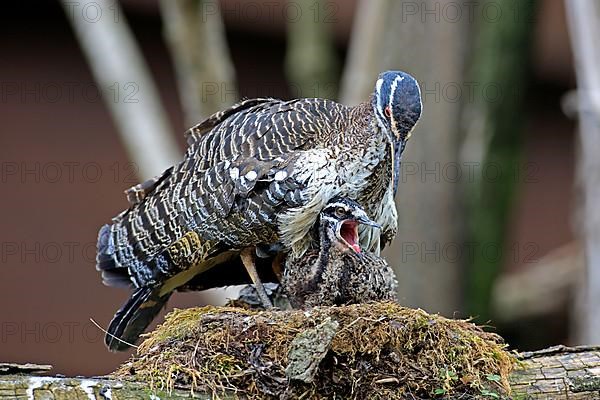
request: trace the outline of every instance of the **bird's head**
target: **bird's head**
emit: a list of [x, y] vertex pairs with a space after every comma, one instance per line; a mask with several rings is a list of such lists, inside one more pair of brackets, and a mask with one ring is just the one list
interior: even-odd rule
[[362, 224], [380, 228], [381, 226], [369, 218], [363, 208], [356, 202], [347, 198], [336, 197], [329, 202], [322, 210], [320, 216], [321, 240], [326, 239], [333, 245], [345, 251], [350, 250], [360, 253], [358, 226]]
[[401, 71], [387, 71], [380, 74], [376, 83], [375, 92], [372, 98], [372, 106], [379, 125], [384, 129], [394, 150], [394, 194], [397, 189], [401, 154], [410, 135], [421, 115], [422, 108], [420, 88], [418, 82], [410, 75]]

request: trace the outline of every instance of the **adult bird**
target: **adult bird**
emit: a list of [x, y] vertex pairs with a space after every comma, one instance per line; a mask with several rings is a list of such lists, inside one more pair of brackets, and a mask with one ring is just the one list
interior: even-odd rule
[[[287, 101], [272, 99], [256, 99], [246, 100], [213, 115], [187, 132], [188, 148], [183, 161], [151, 180], [126, 191], [131, 206], [114, 218], [112, 224], [101, 227], [98, 240], [97, 269], [101, 271], [104, 283], [110, 286], [134, 286], [132, 296], [115, 315], [109, 326], [105, 341], [110, 350], [124, 350], [137, 339], [164, 305], [173, 291], [187, 283], [198, 274], [227, 269], [234, 260], [241, 259], [264, 305], [270, 305], [254, 264], [255, 254], [262, 256], [281, 252], [297, 257], [305, 253], [312, 241], [310, 231], [322, 209], [333, 197], [340, 196], [356, 200], [365, 206], [365, 211], [382, 228], [363, 227], [359, 235], [362, 247], [376, 253], [395, 236], [397, 224], [394, 197], [397, 190], [401, 155], [411, 132], [421, 115], [421, 97], [417, 80], [400, 70], [381, 73], [369, 102], [350, 107], [325, 99], [302, 99]], [[219, 280], [209, 280], [208, 286], [224, 286], [239, 278], [225, 272]]]

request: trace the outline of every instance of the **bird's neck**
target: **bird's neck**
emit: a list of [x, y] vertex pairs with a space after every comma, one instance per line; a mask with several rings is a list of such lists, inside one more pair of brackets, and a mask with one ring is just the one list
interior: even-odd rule
[[332, 242], [328, 235], [327, 229], [325, 226], [321, 225], [319, 229], [320, 242], [320, 246], [318, 259], [318, 263], [319, 267], [317, 272], [317, 276], [321, 277], [329, 262], [329, 254], [332, 247]]
[[320, 244], [318, 253], [316, 259], [316, 264], [317, 265], [313, 264], [312, 272], [309, 277], [307, 281], [307, 287], [313, 290], [317, 288], [319, 284], [323, 281], [323, 273], [327, 270], [329, 263], [329, 252], [331, 248], [331, 242], [327, 236], [326, 228], [320, 225], [319, 230], [319, 235], [320, 239], [319, 244]]
[[327, 228], [321, 225], [319, 229], [320, 243], [320, 247], [318, 257], [318, 267], [315, 272], [315, 279], [317, 282], [321, 281], [323, 273], [326, 271], [332, 260], [342, 258], [346, 252], [347, 253], [352, 251], [343, 247], [343, 246], [334, 244], [333, 239], [329, 237], [329, 233]]

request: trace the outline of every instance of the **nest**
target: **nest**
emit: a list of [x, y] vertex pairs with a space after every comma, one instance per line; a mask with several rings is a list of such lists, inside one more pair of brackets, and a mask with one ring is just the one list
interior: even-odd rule
[[497, 334], [489, 333], [468, 321], [448, 319], [419, 310], [409, 309], [393, 303], [369, 303], [336, 307], [319, 307], [305, 311], [256, 311], [232, 307], [207, 307], [173, 311], [166, 319], [139, 347], [136, 355], [115, 373], [118, 377], [146, 382], [155, 390], [171, 390], [176, 387], [209, 393], [214, 397], [319, 399], [326, 398], [376, 399], [435, 398], [502, 398], [509, 392], [508, 377], [515, 361]]

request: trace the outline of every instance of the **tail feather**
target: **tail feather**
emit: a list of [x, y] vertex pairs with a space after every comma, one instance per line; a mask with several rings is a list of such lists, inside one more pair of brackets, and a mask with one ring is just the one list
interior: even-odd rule
[[114, 253], [115, 251], [112, 237], [111, 236], [111, 225], [105, 224], [100, 230], [98, 236], [97, 246], [96, 269], [100, 271], [110, 270], [118, 267], [114, 257]]
[[122, 266], [116, 262], [114, 241], [111, 234], [111, 225], [105, 224], [100, 230], [98, 235], [96, 263], [96, 269], [102, 273], [102, 280], [104, 285], [114, 287], [131, 287], [132, 283], [129, 269]]
[[119, 309], [113, 318], [108, 328], [108, 333], [105, 337], [105, 345], [112, 351], [123, 351], [127, 350], [131, 347], [124, 342], [135, 344], [140, 336], [145, 330], [155, 317], [165, 305], [170, 296], [170, 293], [163, 296], [159, 297], [160, 288], [144, 287], [135, 289], [128, 301]]
[[127, 288], [132, 288], [132, 282], [129, 273], [127, 269], [122, 269], [120, 270], [112, 270], [102, 271], [102, 280], [103, 284], [110, 287]]

